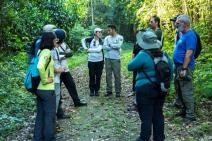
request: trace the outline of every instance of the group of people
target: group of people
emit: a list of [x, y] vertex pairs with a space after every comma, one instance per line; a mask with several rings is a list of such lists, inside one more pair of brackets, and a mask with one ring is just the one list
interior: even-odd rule
[[61, 92], [61, 83], [64, 83], [69, 93], [73, 100], [74, 106], [77, 107], [82, 106], [86, 106], [88, 103], [81, 101], [78, 95], [75, 83], [73, 78], [70, 72], [68, 67], [67, 58], [71, 57], [72, 53], [70, 49], [64, 41], [66, 37], [66, 32], [62, 29], [57, 28], [53, 25], [49, 24], [43, 27], [42, 34], [34, 42], [31, 49], [31, 60], [35, 56], [39, 56], [39, 61], [37, 67], [39, 71], [40, 77], [40, 81], [39, 85], [35, 94], [37, 98], [37, 113], [35, 123], [34, 134], [34, 138], [33, 140], [37, 141], [41, 141], [43, 140], [48, 141], [52, 141], [56, 140], [55, 135], [56, 119], [70, 118], [70, 116], [66, 114], [62, 109]]
[[[163, 105], [165, 100], [165, 96], [158, 87], [154, 86], [151, 81], [158, 82], [156, 74], [154, 60], [149, 54], [149, 53], [155, 58], [162, 57], [163, 51], [162, 52], [163, 39], [161, 39], [161, 31], [159, 28], [160, 21], [157, 16], [153, 16], [150, 20], [149, 24], [152, 30], [146, 29], [142, 30], [136, 35], [141, 34], [141, 38], [134, 47], [134, 57], [128, 65], [128, 71], [134, 71], [133, 90], [136, 94], [136, 98], [137, 110], [142, 121], [141, 126], [141, 130], [140, 135], [135, 141], [149, 141], [151, 134], [153, 128], [153, 140], [157, 141], [161, 141], [165, 140], [164, 130], [164, 126]], [[192, 72], [194, 71], [195, 63], [195, 59], [194, 57], [197, 45], [197, 38], [193, 30], [191, 29], [190, 24], [191, 23], [190, 19], [187, 15], [181, 14], [183, 15], [178, 15], [171, 19], [176, 29], [176, 37], [174, 50], [173, 55], [173, 66], [171, 61], [167, 55], [168, 62], [170, 69], [174, 71], [174, 81], [176, 92], [176, 97], [174, 105], [180, 107], [182, 110], [178, 113], [176, 113], [176, 116], [181, 116], [186, 124], [195, 121], [194, 102], [192, 82]], [[156, 29], [151, 27], [155, 24]]]
[[[165, 99], [165, 94], [162, 94], [160, 90], [151, 83], [157, 81], [154, 58], [158, 58], [165, 57], [168, 63], [170, 70], [176, 74], [174, 78], [177, 96], [176, 102], [183, 110], [175, 115], [183, 117], [185, 121], [195, 121], [194, 108], [194, 103], [192, 83], [192, 74], [195, 64], [194, 55], [196, 48], [197, 39], [190, 26], [190, 18], [186, 15], [179, 15], [172, 20], [177, 30], [178, 39], [176, 41], [173, 56], [174, 68], [170, 58], [162, 51], [163, 43], [163, 34], [160, 28], [160, 18], [156, 16], [151, 17], [149, 23], [149, 28], [147, 28], [138, 32], [137, 41], [133, 50], [133, 58], [128, 65], [128, 70], [134, 72], [133, 83], [133, 90], [136, 95], [137, 110], [142, 122], [140, 135], [135, 141], [149, 141], [153, 128], [153, 139], [156, 141], [162, 141], [165, 139], [164, 130], [164, 125], [163, 106]], [[78, 96], [76, 86], [68, 68], [67, 58], [72, 56], [72, 52], [64, 41], [67, 33], [62, 29], [58, 29], [53, 25], [47, 25], [43, 27], [43, 33], [35, 43], [34, 54], [39, 56], [39, 62], [37, 67], [39, 71], [41, 80], [36, 93], [37, 99], [37, 113], [35, 125], [34, 136], [35, 141], [47, 140], [51, 141], [55, 140], [55, 124], [56, 118], [70, 118], [62, 111], [61, 104], [61, 83], [63, 82], [68, 90], [71, 97], [72, 97], [75, 106], [84, 106], [88, 104], [81, 101]], [[116, 98], [121, 96], [121, 69], [120, 52], [123, 41], [123, 36], [119, 35], [115, 25], [108, 25], [108, 34], [103, 41], [102, 38], [102, 28], [95, 28], [92, 37], [83, 38], [81, 41], [83, 48], [87, 51], [88, 55], [89, 84], [90, 96], [99, 96], [99, 92], [101, 84], [101, 78], [103, 69], [105, 64], [106, 78], [106, 91], [105, 96], [111, 96], [113, 93], [112, 75], [114, 75], [115, 93]]]
[[88, 51], [88, 58], [89, 78], [89, 82], [90, 96], [99, 96], [99, 92], [101, 79], [102, 72], [104, 64], [105, 62], [106, 80], [106, 92], [105, 96], [111, 96], [112, 94], [113, 83], [112, 82], [112, 75], [114, 75], [115, 82], [115, 89], [116, 97], [120, 97], [121, 95], [121, 71], [120, 54], [120, 50], [123, 43], [123, 36], [119, 35], [117, 32], [116, 26], [114, 25], [108, 25], [108, 33], [109, 35], [105, 37], [104, 42], [103, 42], [101, 38], [102, 36], [102, 29], [100, 28], [95, 28], [94, 31], [94, 37], [90, 37], [84, 38], [81, 40], [83, 48]]

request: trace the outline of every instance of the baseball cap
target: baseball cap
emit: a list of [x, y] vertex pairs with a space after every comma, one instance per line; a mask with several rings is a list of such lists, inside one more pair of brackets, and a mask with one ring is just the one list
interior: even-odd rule
[[102, 30], [101, 28], [95, 28], [94, 31], [94, 33], [99, 32], [103, 31]]
[[181, 14], [177, 14], [179, 15], [176, 15], [169, 20], [174, 22], [178, 19], [176, 18]]

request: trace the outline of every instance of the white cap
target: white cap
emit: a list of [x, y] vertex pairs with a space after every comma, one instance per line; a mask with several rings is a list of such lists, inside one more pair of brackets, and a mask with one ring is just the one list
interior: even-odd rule
[[102, 30], [101, 28], [95, 28], [94, 31], [94, 33], [99, 32], [103, 31]]
[[43, 27], [43, 32], [53, 32], [53, 29], [57, 28], [55, 27], [57, 26], [50, 24], [48, 24]]

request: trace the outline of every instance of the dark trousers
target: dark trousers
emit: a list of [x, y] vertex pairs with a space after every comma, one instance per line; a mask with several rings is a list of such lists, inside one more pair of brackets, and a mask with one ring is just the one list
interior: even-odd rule
[[163, 106], [165, 98], [165, 97], [160, 95], [160, 94], [153, 86], [149, 85], [144, 85], [144, 86], [137, 88], [136, 89], [136, 97], [138, 112], [142, 123], [141, 124], [140, 140], [143, 141], [149, 141], [151, 134], [152, 124], [153, 126], [153, 137], [154, 141], [164, 141], [165, 137], [164, 132], [164, 125]]
[[133, 81], [132, 90], [134, 93], [135, 89], [135, 85], [136, 81], [137, 71], [133, 71]]
[[34, 133], [34, 141], [55, 141], [55, 128], [56, 104], [56, 99], [54, 91], [46, 90], [37, 90], [37, 112], [35, 124]]
[[97, 62], [90, 62], [89, 60], [88, 64], [89, 72], [89, 87], [91, 92], [95, 92], [94, 91], [98, 92], [100, 88], [101, 77], [104, 63], [103, 61]]
[[77, 91], [75, 83], [73, 78], [70, 72], [62, 72], [60, 78], [61, 80], [65, 85], [68, 90], [70, 96], [72, 97], [74, 104], [78, 104], [80, 101]]

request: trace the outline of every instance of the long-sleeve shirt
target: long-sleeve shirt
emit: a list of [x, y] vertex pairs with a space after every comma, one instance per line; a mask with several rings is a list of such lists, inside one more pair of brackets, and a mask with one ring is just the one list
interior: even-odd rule
[[[138, 55], [132, 60], [129, 62], [128, 66], [128, 70], [131, 71], [136, 71], [138, 72], [136, 78], [136, 83], [135, 87], [139, 87], [146, 84], [151, 84], [151, 83], [148, 78], [147, 78], [143, 72], [144, 70], [146, 73], [150, 78], [153, 82], [157, 81], [156, 77], [155, 66], [154, 61], [150, 55], [143, 51], [140, 51]], [[173, 71], [173, 67], [170, 59], [168, 57], [168, 63], [171, 70], [171, 75]]]
[[[83, 48], [87, 50], [88, 54], [88, 61], [93, 62], [98, 62], [103, 61], [103, 57], [102, 46], [101, 39], [97, 40], [94, 38], [85, 38], [81, 40], [81, 41]], [[89, 44], [89, 48], [85, 45], [88, 43]]]
[[[59, 57], [59, 53], [58, 48], [55, 48], [51, 51], [51, 55], [54, 61], [54, 69], [58, 69], [62, 67], [61, 62]], [[55, 75], [54, 79], [55, 77], [54, 82], [56, 83], [60, 83], [60, 74], [62, 73], [55, 72]]]
[[[37, 67], [39, 71], [41, 81], [40, 82], [38, 88], [38, 90], [54, 90], [54, 63], [53, 58], [51, 56], [51, 51], [48, 49], [43, 49], [39, 55], [39, 61]], [[53, 80], [53, 82], [52, 83], [48, 83], [48, 77], [51, 77]]]
[[59, 58], [61, 65], [65, 70], [65, 72], [68, 72], [69, 71], [68, 64], [66, 56], [66, 54], [70, 54], [71, 53], [71, 49], [67, 46], [67, 44], [63, 42], [58, 48], [59, 54]]
[[106, 52], [105, 57], [105, 58], [110, 59], [120, 59], [120, 50], [123, 43], [123, 36], [122, 36], [118, 34], [114, 36], [112, 36], [110, 35], [105, 38], [103, 46], [103, 50], [104, 48]]

